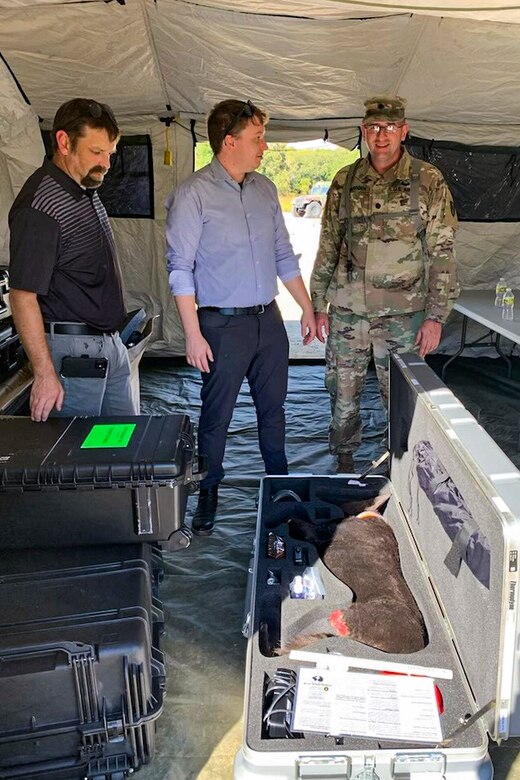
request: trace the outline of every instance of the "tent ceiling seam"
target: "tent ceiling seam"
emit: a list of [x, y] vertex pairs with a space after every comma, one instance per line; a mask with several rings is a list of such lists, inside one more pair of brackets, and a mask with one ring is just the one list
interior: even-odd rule
[[[245, 9], [230, 8], [229, 6], [208, 4], [201, 2], [195, 2], [191, 0], [175, 0], [179, 4], [203, 8], [207, 10], [249, 16], [258, 16], [264, 18], [285, 18], [307, 20], [329, 21], [335, 24], [340, 21], [357, 21], [361, 22], [372, 21], [380, 21], [383, 16], [367, 16], [351, 17], [351, 16], [327, 18], [321, 15], [307, 16], [298, 14], [280, 13], [262, 13]], [[412, 14], [404, 10], [396, 13], [389, 12], [384, 14], [384, 18], [404, 16], [411, 16]], [[344, 2], [344, 0], [339, 0], [339, 2]]]
[[0, 58], [9, 72], [20, 94], [27, 105], [31, 105], [31, 101], [30, 101], [19, 80], [14, 72], [5, 56], [0, 52]]
[[[165, 108], [170, 111], [171, 102], [166, 82], [161, 67], [159, 57], [157, 51], [150, 21], [146, 7], [146, 0], [140, 0], [140, 4], [141, 8], [147, 35], [152, 55], [161, 85], [164, 100]], [[154, 3], [152, 7], [155, 8], [155, 12], [157, 12], [157, 5]]]
[[345, 2], [350, 5], [374, 8], [382, 10], [390, 8], [400, 8], [411, 14], [418, 13], [428, 15], [428, 12], [445, 13], [456, 18], [459, 13], [463, 18], [465, 14], [477, 12], [498, 12], [515, 10], [519, 10], [520, 7], [518, 3], [496, 7], [485, 4], [468, 6], [462, 9], [451, 6], [445, 6], [432, 4], [428, 6], [422, 5], [398, 4], [394, 2], [390, 5], [385, 2], [374, 2], [374, 0], [339, 0], [339, 2]]

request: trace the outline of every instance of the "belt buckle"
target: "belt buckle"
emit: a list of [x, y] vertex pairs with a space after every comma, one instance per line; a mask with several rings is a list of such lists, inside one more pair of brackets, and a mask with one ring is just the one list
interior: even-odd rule
[[263, 314], [265, 312], [265, 308], [266, 308], [264, 304], [260, 304], [262, 305], [259, 305], [259, 309], [258, 314]]

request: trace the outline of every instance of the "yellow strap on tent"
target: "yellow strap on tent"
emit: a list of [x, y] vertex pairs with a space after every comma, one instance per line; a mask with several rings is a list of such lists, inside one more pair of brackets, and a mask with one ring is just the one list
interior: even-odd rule
[[165, 128], [165, 136], [166, 146], [163, 159], [164, 165], [171, 166], [173, 165], [173, 155], [172, 151], [170, 147], [170, 126], [168, 122]]

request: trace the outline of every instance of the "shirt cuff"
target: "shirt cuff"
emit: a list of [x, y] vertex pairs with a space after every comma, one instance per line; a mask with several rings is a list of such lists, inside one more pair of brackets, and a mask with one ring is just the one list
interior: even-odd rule
[[280, 280], [283, 282], [289, 281], [294, 278], [301, 277], [301, 272], [298, 268], [298, 270], [287, 272], [281, 275], [279, 275]]
[[172, 293], [174, 296], [180, 295], [195, 296], [195, 287], [193, 282], [190, 283], [186, 278], [186, 273], [173, 271], [169, 275], [169, 286]]

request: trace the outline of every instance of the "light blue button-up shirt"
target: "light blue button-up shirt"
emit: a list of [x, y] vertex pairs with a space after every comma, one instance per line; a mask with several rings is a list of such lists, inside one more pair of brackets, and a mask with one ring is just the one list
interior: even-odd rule
[[168, 215], [166, 231], [169, 283], [173, 295], [195, 295], [198, 306], [243, 307], [270, 303], [277, 294], [277, 276], [284, 282], [300, 275], [298, 258], [293, 251], [278, 199], [275, 185], [266, 177], [256, 172], [248, 173], [241, 186], [227, 172], [215, 156], [211, 163], [195, 173], [177, 187], [167, 200]]

